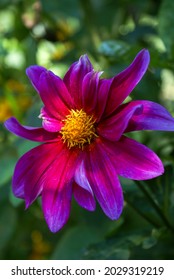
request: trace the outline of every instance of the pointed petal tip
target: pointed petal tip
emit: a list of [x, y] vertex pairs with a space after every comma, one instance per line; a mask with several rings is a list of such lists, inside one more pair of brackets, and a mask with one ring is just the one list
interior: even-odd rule
[[32, 141], [41, 142], [51, 142], [57, 139], [57, 133], [51, 133], [45, 130], [41, 127], [34, 127], [24, 126], [20, 124], [16, 118], [12, 117], [5, 121], [4, 125], [8, 131], [18, 136]]
[[164, 166], [161, 160], [158, 158], [159, 160], [158, 165], [158, 169], [155, 171], [151, 172], [151, 177], [149, 176], [150, 177], [144, 180], [146, 180], [155, 178], [163, 175], [165, 171], [164, 168]]
[[33, 65], [29, 66], [26, 70], [26, 74], [30, 80], [33, 86], [36, 90], [38, 93], [39, 91], [38, 84], [42, 73], [46, 72], [47, 70], [47, 69], [41, 66], [36, 65]]
[[47, 223], [47, 225], [49, 229], [52, 233], [57, 233], [59, 231], [64, 227], [67, 222], [68, 221], [64, 221], [64, 223], [57, 224], [59, 223], [55, 222], [54, 221], [49, 219], [49, 220], [45, 218]]
[[[89, 183], [95, 196], [95, 197], [103, 211], [111, 220], [115, 220], [119, 218], [122, 212], [124, 199], [123, 198], [123, 193], [121, 185], [119, 180], [117, 174], [115, 167], [111, 159], [109, 154], [105, 151], [101, 145], [100, 140], [90, 154], [86, 154], [85, 161], [84, 160], [85, 175], [89, 181]], [[106, 172], [102, 172], [103, 169]]]
[[87, 58], [89, 56], [85, 53], [81, 55], [80, 58], [80, 59], [83, 58]]
[[17, 121], [14, 117], [11, 117], [7, 119], [4, 123], [5, 128], [10, 131], [11, 131], [12, 125], [13, 123]]
[[[65, 211], [60, 213], [59, 210], [61, 209], [57, 209], [57, 212], [54, 212], [52, 208], [51, 210], [49, 205], [48, 204], [46, 209], [46, 207], [43, 203], [43, 195], [42, 197], [42, 207], [45, 220], [49, 229], [52, 233], [55, 233], [59, 231], [64, 227], [67, 222], [69, 218], [70, 212], [70, 207], [67, 208], [69, 208], [68, 210], [66, 209]], [[65, 213], [66, 211], [67, 210], [67, 213]], [[55, 205], [54, 208], [56, 208]]]
[[[139, 60], [142, 65], [141, 64], [142, 70], [144, 70], [145, 73], [147, 69], [150, 62], [150, 54], [148, 50], [147, 49], [143, 49], [136, 55], [135, 60]], [[144, 64], [144, 68], [143, 66]]]
[[118, 220], [120, 217], [122, 213], [123, 209], [122, 209], [116, 213], [113, 214], [109, 216], [107, 215], [111, 220]]
[[150, 54], [148, 50], [147, 49], [143, 49], [138, 55], [141, 55], [141, 58], [144, 62], [144, 71], [145, 73], [147, 69], [150, 62]]
[[147, 173], [145, 178], [133, 178], [133, 180], [138, 181], [142, 180], [144, 181], [153, 179], [163, 175], [165, 171], [162, 163], [161, 161], [161, 165], [160, 165], [158, 170]]
[[138, 53], [142, 53], [149, 56], [149, 52], [148, 49], [144, 48]]
[[142, 49], [135, 57], [131, 64], [128, 67], [118, 74], [112, 79], [112, 83], [110, 87], [108, 99], [105, 111], [105, 117], [112, 114], [112, 112], [116, 110], [117, 108], [126, 98], [133, 90], [140, 81], [146, 72], [150, 61], [150, 58], [149, 51], [145, 49]]
[[27, 210], [29, 208], [30, 204], [26, 199], [25, 204], [25, 210]]
[[79, 61], [78, 63], [82, 65], [86, 65], [85, 68], [86, 66], [90, 69], [88, 70], [91, 71], [93, 70], [93, 67], [89, 58], [87, 54], [84, 54], [80, 56]]
[[135, 101], [131, 101], [131, 102], [133, 106], [139, 104], [143, 105], [143, 109], [142, 114], [138, 115], [134, 115], [129, 124], [126, 130], [126, 132], [130, 131], [141, 130], [148, 130], [169, 131], [174, 131], [174, 119], [172, 115], [168, 112], [166, 108], [161, 105], [154, 102], [149, 101], [145, 100], [140, 100]]
[[140, 50], [137, 55], [143, 55], [147, 57], [150, 57], [150, 54], [148, 49], [144, 48]]
[[31, 66], [27, 67], [25, 71], [27, 76], [29, 76], [30, 72], [33, 71], [36, 67], [36, 65], [29, 65]]
[[82, 55], [81, 55], [79, 59], [80, 60], [89, 60], [89, 58], [87, 54], [86, 53]]
[[31, 65], [25, 69], [27, 70], [25, 71], [28, 77], [31, 77], [29, 76], [35, 73], [33, 72], [38, 72], [36, 73], [40, 72], [41, 73], [43, 71], [47, 71], [47, 69], [42, 66], [36, 65]]
[[119, 219], [121, 215], [123, 210], [124, 200], [123, 196], [124, 195], [120, 194], [120, 201], [117, 202], [117, 208], [113, 209], [110, 209], [110, 212], [108, 211], [104, 213], [112, 220], [117, 220]]
[[34, 201], [32, 201], [28, 198], [27, 198], [25, 194], [24, 196], [25, 210], [24, 208], [25, 211], [28, 210], [28, 209], [33, 202]]

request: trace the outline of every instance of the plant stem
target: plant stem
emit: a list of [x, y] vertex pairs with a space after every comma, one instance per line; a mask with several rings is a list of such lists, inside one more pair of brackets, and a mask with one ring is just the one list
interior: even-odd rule
[[173, 227], [168, 220], [164, 214], [162, 210], [159, 206], [155, 201], [151, 195], [150, 196], [149, 190], [148, 192], [145, 186], [144, 186], [142, 182], [141, 183], [138, 181], [134, 181], [138, 187], [143, 193], [147, 198], [150, 203], [156, 211], [159, 216], [163, 222], [166, 226], [168, 228], [173, 232], [174, 232], [174, 228]]
[[169, 178], [167, 175], [165, 181], [165, 185], [164, 200], [164, 208], [165, 214], [167, 214], [169, 209], [168, 210], [169, 204]]

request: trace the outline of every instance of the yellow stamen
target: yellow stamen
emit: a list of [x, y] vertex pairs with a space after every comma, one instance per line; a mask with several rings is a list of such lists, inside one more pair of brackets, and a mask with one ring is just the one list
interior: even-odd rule
[[63, 142], [67, 144], [68, 148], [71, 148], [77, 146], [82, 149], [83, 149], [85, 144], [90, 144], [94, 137], [97, 137], [97, 134], [95, 132], [95, 121], [93, 117], [86, 114], [83, 110], [84, 109], [78, 110], [73, 110], [72, 108], [69, 115], [67, 115], [65, 120], [62, 121], [66, 124], [61, 128], [60, 132], [62, 136]]

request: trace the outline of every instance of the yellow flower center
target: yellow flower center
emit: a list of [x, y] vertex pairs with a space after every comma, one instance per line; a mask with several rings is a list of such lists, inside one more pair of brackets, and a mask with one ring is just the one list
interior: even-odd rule
[[67, 115], [65, 120], [62, 121], [66, 124], [64, 124], [60, 131], [64, 144], [66, 141], [67, 146], [70, 148], [77, 146], [82, 149], [83, 149], [85, 144], [90, 144], [93, 138], [98, 136], [95, 132], [95, 127], [94, 125], [95, 121], [93, 117], [86, 114], [82, 109], [80, 110], [73, 110], [72, 108], [69, 115]]

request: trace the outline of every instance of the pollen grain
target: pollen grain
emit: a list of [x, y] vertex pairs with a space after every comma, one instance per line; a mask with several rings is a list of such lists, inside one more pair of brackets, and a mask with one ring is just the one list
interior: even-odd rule
[[94, 137], [97, 137], [97, 134], [95, 132], [95, 120], [93, 116], [87, 115], [85, 111], [83, 109], [79, 110], [73, 110], [73, 108], [63, 121], [64, 124], [59, 133], [63, 136], [62, 137], [63, 142], [67, 144], [68, 148], [77, 147], [83, 149], [85, 144], [90, 144]]

